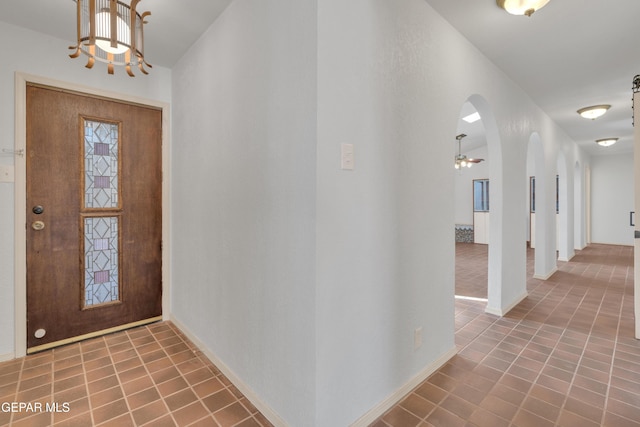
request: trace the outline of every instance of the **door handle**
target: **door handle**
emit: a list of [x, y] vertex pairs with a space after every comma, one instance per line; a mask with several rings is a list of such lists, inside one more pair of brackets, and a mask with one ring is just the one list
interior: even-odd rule
[[32, 228], [37, 231], [39, 231], [45, 228], [45, 225], [43, 221], [36, 221], [32, 223]]

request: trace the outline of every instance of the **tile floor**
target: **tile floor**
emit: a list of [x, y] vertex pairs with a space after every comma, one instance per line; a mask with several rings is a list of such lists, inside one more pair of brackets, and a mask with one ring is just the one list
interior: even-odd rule
[[[546, 281], [532, 279], [533, 251], [528, 251], [528, 297], [503, 318], [484, 314], [484, 302], [456, 299], [456, 343], [459, 353], [376, 422], [373, 427], [482, 426], [493, 427], [510, 426], [613, 427], [640, 426], [640, 341], [633, 339], [633, 247], [591, 245], [578, 253], [570, 262], [559, 262], [559, 271]], [[457, 244], [456, 294], [486, 299], [487, 247], [481, 245]]]
[[59, 412], [39, 412], [35, 406], [32, 411], [10, 412], [0, 407], [0, 426], [24, 427], [57, 426], [112, 426], [116, 427], [137, 426], [215, 426], [262, 427], [271, 425], [257, 410], [203, 355], [172, 323], [164, 322], [138, 328], [62, 347], [12, 361], [0, 363], [0, 404], [9, 402], [29, 402], [33, 404], [57, 402]]
[[[640, 341], [633, 339], [633, 248], [593, 244], [577, 254], [571, 262], [559, 264], [559, 271], [547, 281], [528, 279], [529, 297], [503, 318], [485, 314], [483, 301], [456, 299], [456, 343], [459, 353], [371, 427], [486, 426], [546, 427], [640, 426]], [[13, 361], [0, 363], [0, 402], [68, 402], [70, 411], [56, 413], [0, 412], [0, 426], [211, 426], [271, 426], [268, 422], [172, 323], [159, 323], [63, 347]], [[456, 294], [476, 298], [486, 298], [487, 247], [483, 245], [457, 244]], [[532, 277], [533, 251], [528, 251], [528, 276]]]

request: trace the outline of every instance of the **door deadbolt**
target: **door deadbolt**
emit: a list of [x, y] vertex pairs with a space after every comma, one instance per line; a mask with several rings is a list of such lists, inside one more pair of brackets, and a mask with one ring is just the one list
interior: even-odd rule
[[37, 205], [33, 207], [32, 210], [33, 213], [39, 215], [43, 213], [44, 212], [44, 208], [40, 205]]
[[40, 221], [36, 221], [32, 223], [32, 228], [37, 231], [41, 230], [45, 228], [45, 226], [44, 222]]

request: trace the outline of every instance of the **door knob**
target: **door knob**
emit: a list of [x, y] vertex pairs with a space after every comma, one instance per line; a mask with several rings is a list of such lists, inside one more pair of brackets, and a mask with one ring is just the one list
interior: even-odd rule
[[44, 222], [40, 221], [36, 221], [32, 223], [32, 228], [37, 231], [39, 231], [45, 228], [45, 226]]

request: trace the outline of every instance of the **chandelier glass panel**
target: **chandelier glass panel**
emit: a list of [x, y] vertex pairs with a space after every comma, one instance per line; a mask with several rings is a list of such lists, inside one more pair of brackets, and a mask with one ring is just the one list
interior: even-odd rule
[[141, 0], [130, 0], [129, 5], [125, 1], [111, 0], [74, 0], [77, 4], [77, 45], [69, 48], [76, 51], [69, 56], [76, 59], [82, 53], [89, 57], [86, 67], [91, 69], [96, 61], [107, 63], [108, 74], [114, 74], [114, 66], [124, 66], [128, 74], [133, 77], [132, 67], [138, 67], [142, 73], [149, 74], [145, 67], [152, 67], [144, 60], [144, 36], [143, 27], [150, 12], [138, 13], [136, 7]]

